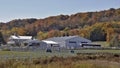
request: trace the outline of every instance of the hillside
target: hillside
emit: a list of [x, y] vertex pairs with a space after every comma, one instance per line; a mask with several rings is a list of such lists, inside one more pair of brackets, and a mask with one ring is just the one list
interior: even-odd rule
[[110, 8], [112, 9], [96, 12], [89, 12], [73, 14], [69, 16], [70, 15], [65, 15], [51, 16], [47, 18], [43, 19], [19, 19], [13, 20], [9, 22], [5, 23], [0, 23], [0, 25], [3, 35], [4, 33], [4, 38], [8, 38], [10, 35], [15, 33], [15, 32], [20, 35], [30, 35], [34, 36], [39, 39], [43, 39], [55, 36], [59, 36], [74, 35], [79, 35], [83, 37], [85, 37], [94, 41], [106, 41], [104, 40], [110, 41], [111, 37], [110, 37], [109, 33], [113, 34], [116, 33], [120, 33], [119, 28], [120, 30], [120, 8], [118, 9]]

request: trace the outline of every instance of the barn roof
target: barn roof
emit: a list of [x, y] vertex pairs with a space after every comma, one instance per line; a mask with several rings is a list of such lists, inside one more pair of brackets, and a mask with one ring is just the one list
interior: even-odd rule
[[46, 40], [44, 40], [42, 41], [48, 44], [59, 44], [57, 42]]
[[58, 41], [64, 41], [68, 39], [74, 38], [76, 36], [66, 36], [62, 37], [56, 37], [46, 39], [48, 40], [52, 40], [55, 41], [53, 40]]
[[74, 38], [79, 38], [79, 39], [91, 42], [91, 41], [82, 37], [78, 36], [65, 36], [63, 37], [55, 37], [46, 39], [46, 40], [50, 40], [58, 42], [63, 41], [64, 41]]
[[35, 39], [33, 40], [29, 40], [23, 42], [25, 43], [38, 43], [42, 42], [42, 41]]
[[9, 38], [12, 39], [32, 39], [32, 36], [17, 36], [13, 35]]

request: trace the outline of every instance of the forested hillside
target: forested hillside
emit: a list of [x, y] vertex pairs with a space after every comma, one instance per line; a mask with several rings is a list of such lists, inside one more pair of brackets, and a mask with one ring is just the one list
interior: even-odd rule
[[9, 22], [5, 23], [0, 23], [0, 27], [2, 34], [3, 32], [4, 37], [6, 40], [7, 42], [8, 37], [13, 34], [16, 33], [20, 35], [31, 35], [39, 39], [45, 39], [50, 37], [59, 36], [67, 36], [78, 35], [89, 39], [93, 41], [110, 41], [114, 35], [115, 34], [117, 33], [118, 35], [120, 32], [120, 8], [118, 9], [110, 8], [112, 9], [106, 10], [105, 10], [97, 12], [88, 12], [73, 14], [69, 16], [70, 15], [65, 15], [51, 16], [44, 19], [19, 19], [13, 20]]

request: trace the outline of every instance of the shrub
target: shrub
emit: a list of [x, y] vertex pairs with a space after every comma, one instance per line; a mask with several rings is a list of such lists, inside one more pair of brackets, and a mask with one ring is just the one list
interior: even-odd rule
[[1, 50], [3, 51], [12, 51], [10, 49], [6, 48], [4, 49]]

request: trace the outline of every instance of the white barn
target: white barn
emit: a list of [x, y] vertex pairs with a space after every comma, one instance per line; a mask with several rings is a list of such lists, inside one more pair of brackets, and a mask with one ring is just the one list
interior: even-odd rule
[[59, 44], [61, 48], [74, 49], [76, 49], [82, 47], [82, 44], [85, 43], [91, 43], [91, 40], [89, 40], [79, 36], [66, 36], [62, 37], [56, 37], [45, 39], [48, 41], [53, 41]]
[[12, 35], [11, 37], [10, 35], [9, 41], [6, 43], [11, 44], [19, 44], [19, 45], [25, 41], [33, 39], [32, 38], [32, 36], [18, 36]]

